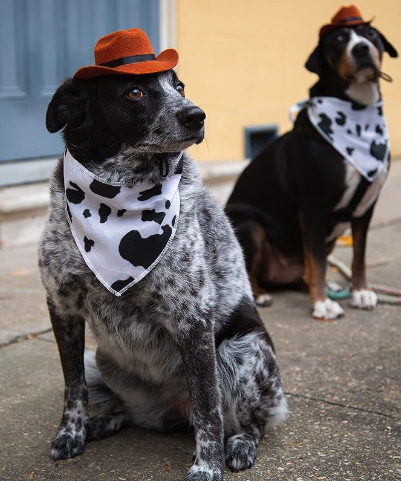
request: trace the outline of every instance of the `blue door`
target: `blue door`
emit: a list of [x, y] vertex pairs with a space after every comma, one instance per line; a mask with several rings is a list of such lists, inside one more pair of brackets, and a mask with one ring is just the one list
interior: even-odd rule
[[56, 88], [68, 77], [72, 76], [78, 67], [94, 63], [93, 50], [96, 41], [102, 36], [115, 30], [139, 27], [146, 31], [153, 45], [155, 52], [159, 53], [159, 0], [1, 0], [0, 28], [0, 161], [51, 157], [59, 155], [62, 151], [62, 143], [59, 135], [50, 135], [45, 128], [45, 117], [47, 106]]

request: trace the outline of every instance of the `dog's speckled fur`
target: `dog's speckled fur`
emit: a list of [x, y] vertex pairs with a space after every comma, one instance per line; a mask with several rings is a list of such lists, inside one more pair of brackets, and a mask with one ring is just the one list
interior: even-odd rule
[[[193, 426], [196, 434], [196, 460], [188, 475], [188, 480], [221, 480], [225, 455], [227, 465], [234, 470], [246, 469], [254, 463], [258, 443], [266, 424], [276, 424], [286, 417], [286, 404], [273, 345], [257, 313], [240, 249], [228, 220], [204, 187], [196, 165], [184, 151], [184, 167], [180, 185], [181, 209], [176, 235], [165, 255], [149, 274], [120, 297], [115, 296], [105, 289], [85, 263], [74, 242], [66, 217], [61, 158], [51, 181], [51, 201], [48, 222], [40, 244], [40, 265], [43, 282], [47, 292], [50, 315], [59, 349], [66, 384], [64, 414], [50, 453], [54, 459], [67, 458], [83, 453], [85, 440], [102, 439], [128, 424], [157, 429], [177, 428]], [[82, 82], [68, 80], [56, 93], [48, 111], [47, 126], [52, 132], [63, 128], [66, 145], [74, 157], [94, 173], [109, 181], [131, 183], [142, 180], [161, 182], [163, 173], [173, 174], [178, 152], [203, 138], [203, 120], [194, 106], [177, 92], [178, 79], [171, 70], [166, 73], [115, 79], [108, 77]], [[91, 326], [98, 344], [97, 354], [86, 354], [86, 383], [84, 363], [84, 322]], [[143, 99], [133, 101], [120, 94], [133, 86], [141, 88], [144, 93]], [[88, 400], [100, 409], [99, 416], [88, 418]], [[189, 108], [198, 115], [197, 120], [182, 121]]]

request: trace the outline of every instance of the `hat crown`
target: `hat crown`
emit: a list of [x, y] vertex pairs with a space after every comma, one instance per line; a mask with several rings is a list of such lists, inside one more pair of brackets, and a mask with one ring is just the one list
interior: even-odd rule
[[155, 56], [153, 48], [148, 37], [141, 29], [134, 28], [126, 30], [120, 30], [101, 37], [96, 44], [94, 51], [95, 64], [81, 67], [74, 73], [74, 78], [81, 80], [87, 80], [107, 75], [135, 75], [150, 74], [167, 71], [173, 68], [177, 65], [179, 57], [178, 52], [174, 49], [166, 49]]
[[358, 20], [362, 20], [362, 14], [358, 7], [354, 5], [349, 5], [351, 6], [344, 6], [340, 8], [340, 9], [334, 16], [331, 20], [332, 25], [333, 24], [341, 24], [342, 22]]
[[94, 51], [95, 64], [98, 65], [106, 63], [120, 58], [133, 56], [137, 55], [154, 54], [152, 46], [148, 37], [141, 29], [135, 28], [127, 30], [119, 30], [104, 36], [100, 38], [96, 44]]
[[349, 27], [363, 24], [372, 22], [370, 21], [363, 20], [362, 14], [358, 7], [354, 5], [340, 7], [342, 8], [332, 17], [330, 24], [323, 25], [320, 29], [319, 34], [320, 38], [328, 32], [335, 28], [342, 27]]

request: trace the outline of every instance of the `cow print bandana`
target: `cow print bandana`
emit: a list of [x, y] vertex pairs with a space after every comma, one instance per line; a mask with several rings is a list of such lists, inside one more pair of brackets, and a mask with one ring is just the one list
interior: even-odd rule
[[183, 159], [181, 158], [173, 175], [160, 184], [138, 183], [131, 186], [120, 183], [108, 183], [91, 173], [78, 162], [66, 151], [64, 158], [64, 178], [66, 202], [66, 215], [77, 246], [88, 266], [103, 285], [116, 296], [120, 296], [129, 288], [141, 280], [155, 267], [167, 250], [175, 234], [180, 210], [180, 198], [178, 188], [182, 173]]
[[331, 97], [313, 97], [307, 103], [307, 110], [310, 121], [321, 135], [349, 162], [369, 181], [373, 181], [383, 168], [387, 168], [389, 153], [389, 138], [385, 119], [382, 108], [383, 101], [366, 106], [356, 106], [351, 102], [346, 101]]

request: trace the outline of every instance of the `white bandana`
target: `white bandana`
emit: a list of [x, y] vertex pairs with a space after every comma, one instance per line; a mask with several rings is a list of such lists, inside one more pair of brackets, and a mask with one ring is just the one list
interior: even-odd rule
[[310, 121], [321, 135], [371, 183], [383, 168], [387, 168], [389, 152], [389, 138], [385, 119], [382, 109], [383, 101], [374, 104], [354, 109], [352, 103], [332, 97], [313, 97], [307, 103], [307, 110]]
[[66, 151], [64, 158], [64, 177], [66, 201], [66, 213], [76, 244], [88, 266], [103, 285], [116, 296], [120, 296], [130, 287], [138, 282], [155, 267], [167, 250], [176, 232], [180, 208], [180, 199], [178, 187], [181, 178], [183, 161], [181, 157], [174, 175], [160, 184], [138, 183], [130, 186], [119, 183], [107, 183], [87, 170]]

